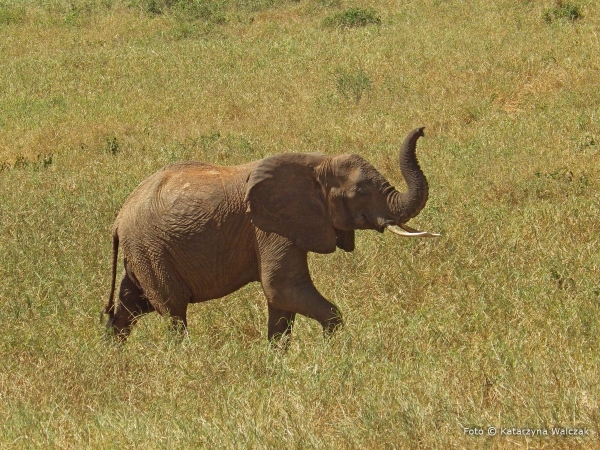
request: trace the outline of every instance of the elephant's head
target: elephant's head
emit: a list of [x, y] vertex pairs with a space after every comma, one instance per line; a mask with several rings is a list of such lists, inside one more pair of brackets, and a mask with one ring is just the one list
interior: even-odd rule
[[337, 246], [347, 251], [354, 250], [354, 229], [374, 229], [382, 233], [386, 228], [399, 235], [418, 237], [431, 237], [440, 235], [415, 230], [405, 225], [407, 221], [416, 216], [425, 205], [428, 198], [428, 183], [416, 159], [416, 141], [423, 135], [423, 128], [418, 128], [409, 133], [400, 150], [399, 163], [401, 172], [407, 185], [407, 192], [399, 192], [367, 161], [356, 155], [329, 156], [318, 154], [280, 154], [262, 160], [248, 178], [246, 193], [248, 212], [255, 226], [263, 230], [277, 233], [290, 239], [305, 250], [321, 253], [332, 253]]

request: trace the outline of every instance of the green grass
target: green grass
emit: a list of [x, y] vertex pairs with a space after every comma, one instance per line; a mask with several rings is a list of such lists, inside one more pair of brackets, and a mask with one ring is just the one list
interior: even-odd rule
[[369, 25], [381, 25], [381, 19], [378, 14], [374, 9], [354, 8], [350, 8], [343, 11], [339, 12], [327, 17], [323, 20], [323, 24], [325, 27], [336, 28], [344, 28], [363, 27]]
[[564, 20], [572, 22], [581, 18], [581, 12], [579, 6], [569, 3], [565, 3], [561, 0], [557, 0], [555, 6], [549, 8], [544, 11], [544, 19], [549, 23], [550, 23], [556, 20]]
[[337, 70], [337, 87], [340, 94], [346, 99], [352, 99], [357, 103], [359, 103], [364, 94], [370, 90], [372, 83], [368, 76], [362, 69], [357, 71], [348, 71], [341, 68]]
[[[578, 20], [558, 20], [556, 2], [472, 1], [373, 2], [364, 4], [320, 0], [188, 2], [135, 0], [5, 0], [0, 7], [0, 276], [0, 448], [359, 448], [595, 448], [600, 431], [599, 344], [600, 290], [600, 178], [598, 142], [600, 138], [599, 6], [593, 1], [577, 1]], [[300, 317], [289, 352], [279, 355], [266, 344], [266, 304], [258, 284], [250, 285], [227, 298], [189, 307], [190, 338], [179, 345], [168, 332], [168, 322], [152, 315], [143, 319], [123, 348], [106, 342], [98, 316], [108, 297], [112, 223], [125, 198], [142, 179], [169, 162], [190, 158], [229, 166], [285, 151], [362, 154], [400, 187], [395, 154], [406, 133], [418, 125], [427, 127], [418, 152], [431, 186], [430, 201], [413, 226], [443, 233], [443, 239], [411, 241], [373, 232], [358, 232], [356, 252], [310, 256], [315, 283], [344, 313], [346, 326], [331, 342], [323, 342], [317, 323]], [[465, 436], [464, 427], [572, 427], [589, 429], [592, 437]], [[326, 28], [322, 21], [353, 8], [372, 8], [382, 20], [378, 27]], [[362, 91], [358, 102], [351, 87]]]

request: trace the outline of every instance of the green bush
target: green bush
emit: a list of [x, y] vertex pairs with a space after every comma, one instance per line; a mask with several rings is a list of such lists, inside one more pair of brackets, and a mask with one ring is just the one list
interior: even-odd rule
[[377, 12], [373, 9], [355, 8], [351, 8], [335, 14], [324, 19], [323, 24], [325, 27], [332, 28], [346, 28], [363, 27], [369, 25], [381, 25], [381, 19]]
[[582, 16], [580, 9], [577, 5], [572, 4], [568, 3], [563, 3], [562, 1], [558, 1], [554, 7], [545, 10], [543, 17], [547, 23], [551, 23], [555, 21], [560, 21], [560, 20], [572, 22], [579, 20]]

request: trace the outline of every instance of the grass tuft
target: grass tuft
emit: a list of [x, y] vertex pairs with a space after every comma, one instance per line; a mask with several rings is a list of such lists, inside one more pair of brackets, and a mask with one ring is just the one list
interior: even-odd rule
[[557, 21], [563, 21], [574, 22], [582, 18], [580, 7], [574, 4], [566, 2], [562, 0], [557, 0], [555, 6], [549, 8], [544, 11], [543, 16], [544, 20], [548, 23], [551, 23]]
[[364, 27], [368, 25], [381, 25], [381, 18], [377, 11], [371, 8], [357, 8], [350, 8], [327, 17], [323, 21], [323, 26], [330, 28], [351, 28]]
[[22, 6], [14, 6], [3, 4], [0, 7], [0, 26], [6, 25], [19, 24], [24, 22], [26, 17], [26, 9]]
[[106, 152], [112, 155], [116, 155], [120, 150], [120, 146], [118, 141], [116, 137], [112, 136], [114, 137], [107, 137], [105, 140], [105, 148]]
[[38, 154], [36, 158], [32, 160], [22, 155], [18, 155], [12, 162], [8, 161], [3, 161], [0, 165], [0, 172], [7, 170], [14, 170], [25, 169], [29, 168], [34, 170], [47, 169], [53, 164], [54, 160], [54, 154]]
[[364, 70], [360, 69], [357, 71], [352, 71], [338, 68], [336, 72], [337, 90], [346, 99], [352, 100], [358, 104], [365, 93], [371, 89], [372, 83], [371, 79], [367, 75]]
[[276, 0], [138, 0], [141, 8], [149, 14], [154, 16], [167, 15], [174, 15], [180, 22], [187, 23], [187, 26], [192, 26], [191, 22], [198, 21], [208, 22], [219, 25], [223, 25], [228, 21], [227, 16], [232, 15], [237, 11], [255, 12], [262, 11], [272, 8], [276, 5]]

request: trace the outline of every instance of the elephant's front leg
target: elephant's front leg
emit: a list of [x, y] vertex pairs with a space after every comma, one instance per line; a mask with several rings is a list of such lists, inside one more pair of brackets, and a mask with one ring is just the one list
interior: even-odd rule
[[[261, 280], [263, 288], [269, 304], [269, 339], [275, 338], [278, 332], [282, 335], [289, 334], [293, 320], [293, 313], [298, 313], [321, 322], [325, 334], [330, 334], [343, 324], [340, 311], [337, 307], [322, 296], [315, 287], [310, 277], [307, 261], [307, 253], [296, 246], [289, 240], [273, 233], [266, 233], [263, 241], [259, 240], [260, 254]], [[287, 325], [283, 320], [287, 313]]]
[[[272, 342], [282, 340], [286, 341], [286, 338], [291, 334], [296, 314], [295, 312], [282, 310], [268, 303], [268, 339]], [[287, 348], [287, 343], [284, 344]]]

